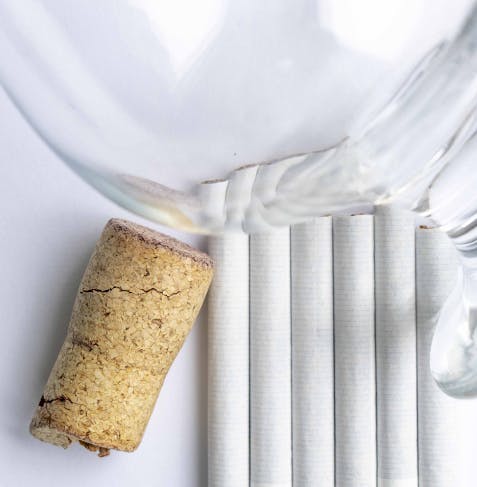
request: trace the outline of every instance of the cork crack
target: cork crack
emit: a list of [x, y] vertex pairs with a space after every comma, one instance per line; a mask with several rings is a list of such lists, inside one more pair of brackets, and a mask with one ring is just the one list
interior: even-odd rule
[[104, 294], [112, 292], [113, 290], [117, 290], [120, 292], [124, 292], [129, 294], [138, 295], [147, 294], [153, 292], [160, 294], [169, 299], [174, 296], [178, 295], [183, 291], [179, 290], [168, 294], [165, 290], [161, 290], [154, 287], [146, 289], [140, 289], [140, 292], [135, 292], [128, 289], [123, 288], [119, 286], [113, 286], [107, 289], [90, 288], [92, 289], [82, 289], [79, 294], [95, 293], [99, 293]]
[[80, 291], [80, 294], [93, 293], [107, 293], [111, 292], [116, 289], [117, 290], [121, 292], [125, 292], [131, 294], [136, 294], [131, 291], [118, 286], [112, 286], [111, 288], [105, 289], [91, 288], [93, 289], [84, 289]]
[[42, 395], [40, 400], [39, 403], [39, 407], [43, 407], [46, 404], [50, 404], [56, 402], [60, 402], [64, 403], [66, 402], [73, 403], [73, 401], [67, 397], [63, 395], [57, 397], [52, 399], [47, 399]]
[[172, 297], [180, 294], [181, 292], [180, 290], [169, 294], [167, 293], [163, 290], [159, 290], [155, 288], [150, 288], [148, 289], [141, 289], [142, 293], [138, 293], [141, 294], [146, 294], [152, 292], [156, 292], [164, 296], [168, 299]]

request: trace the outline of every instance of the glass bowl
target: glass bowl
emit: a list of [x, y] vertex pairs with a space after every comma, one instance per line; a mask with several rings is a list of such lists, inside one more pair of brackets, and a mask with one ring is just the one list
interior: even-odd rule
[[393, 203], [430, 218], [454, 241], [463, 265], [458, 284], [442, 311], [433, 349], [433, 374], [445, 392], [458, 396], [477, 394], [477, 172], [475, 168], [477, 115], [477, 13], [471, 0], [360, 0], [242, 0], [238, 3], [227, 0], [105, 0], [101, 2], [81, 2], [70, 0], [0, 0], [0, 83], [26, 119], [52, 150], [86, 181], [117, 203], [154, 221], [191, 232], [212, 233], [226, 229], [250, 232], [268, 230], [316, 216]]

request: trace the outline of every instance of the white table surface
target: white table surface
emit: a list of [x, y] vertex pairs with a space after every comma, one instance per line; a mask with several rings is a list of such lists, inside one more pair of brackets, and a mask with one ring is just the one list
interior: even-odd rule
[[[101, 460], [76, 444], [66, 451], [40, 442], [29, 435], [28, 424], [65, 335], [70, 312], [80, 278], [96, 240], [107, 220], [112, 216], [140, 219], [112, 204], [85, 184], [52, 154], [18, 115], [4, 93], [0, 91], [0, 310], [2, 333], [0, 356], [0, 487], [50, 487], [54, 485], [73, 487], [205, 487], [207, 474], [206, 429], [206, 366], [207, 358], [205, 321], [199, 320], [174, 364], [166, 380], [140, 448], [133, 454], [115, 452]], [[477, 474], [473, 475], [477, 445], [477, 401], [458, 401], [461, 443], [456, 457], [461, 469], [461, 480], [454, 487], [476, 487]], [[193, 244], [204, 246], [198, 238], [166, 230]]]

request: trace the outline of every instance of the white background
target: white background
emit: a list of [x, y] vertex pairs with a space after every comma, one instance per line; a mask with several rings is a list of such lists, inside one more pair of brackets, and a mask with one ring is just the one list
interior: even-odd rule
[[[0, 314], [2, 330], [0, 354], [0, 487], [50, 487], [54, 485], [73, 487], [185, 487], [206, 486], [207, 463], [206, 442], [206, 364], [207, 358], [205, 321], [199, 320], [169, 373], [141, 446], [134, 454], [112, 452], [110, 457], [100, 459], [76, 445], [65, 451], [32, 438], [28, 432], [28, 425], [51, 367], [64, 338], [71, 308], [84, 267], [105, 222], [112, 216], [139, 219], [120, 209], [92, 190], [52, 155], [16, 112], [4, 93], [0, 91]], [[460, 401], [455, 404], [458, 409], [460, 445], [454, 456], [460, 467], [461, 477], [454, 487], [476, 487], [477, 477], [473, 472], [477, 447], [477, 403], [473, 401]], [[204, 244], [194, 237], [175, 234], [196, 245]]]

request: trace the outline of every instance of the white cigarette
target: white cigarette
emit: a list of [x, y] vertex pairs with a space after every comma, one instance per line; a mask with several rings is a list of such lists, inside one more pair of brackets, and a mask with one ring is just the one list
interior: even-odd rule
[[208, 377], [208, 425], [209, 487], [248, 487], [249, 477], [249, 264], [249, 237], [242, 233], [230, 234], [209, 238], [209, 253], [215, 261], [215, 274], [209, 294], [208, 303], [208, 354], [209, 358]]
[[458, 485], [456, 466], [457, 434], [456, 401], [445, 395], [436, 385], [431, 375], [429, 361], [431, 342], [440, 309], [455, 284], [458, 269], [456, 252], [447, 236], [438, 230], [422, 228], [417, 230], [416, 239], [417, 336], [418, 364], [418, 442], [419, 464], [419, 487], [446, 487]]
[[306, 156], [296, 156], [266, 164], [262, 164], [258, 168], [253, 186], [252, 192], [251, 205], [247, 211], [246, 226], [251, 232], [259, 230], [264, 231], [270, 231], [278, 226], [289, 225], [293, 221], [297, 221], [293, 214], [287, 211], [288, 206], [277, 205], [279, 198], [279, 187], [282, 181], [286, 178], [285, 174], [294, 166], [297, 165], [304, 160]]
[[291, 230], [292, 313], [292, 400], [293, 432], [293, 487], [319, 486], [324, 487], [334, 487], [334, 387], [333, 364], [333, 290], [332, 221], [331, 217], [322, 217], [306, 223], [293, 226]]
[[226, 222], [227, 228], [234, 230], [245, 230], [246, 212], [251, 203], [252, 191], [258, 167], [256, 164], [251, 166], [244, 166], [232, 172], [229, 177], [226, 195]]
[[417, 487], [417, 408], [416, 385], [416, 324], [415, 291], [415, 225], [413, 215], [409, 212], [387, 207], [378, 207], [375, 217], [375, 287], [376, 309], [376, 358], [377, 390], [377, 441], [378, 487]]
[[225, 205], [225, 201], [228, 185], [228, 181], [223, 180], [205, 181], [197, 187], [198, 191], [198, 197], [201, 204], [203, 216], [203, 226], [212, 231], [216, 231], [222, 229], [226, 220]]
[[373, 217], [368, 215], [347, 217], [338, 217], [333, 219], [334, 255], [334, 279], [335, 383], [335, 441], [336, 485], [343, 487], [352, 487], [361, 486], [372, 487], [376, 485], [376, 435], [375, 372], [374, 279], [373, 231]]
[[272, 233], [252, 235], [250, 241], [250, 322], [251, 344], [251, 487], [292, 487], [291, 450], [291, 348], [290, 299], [290, 241], [289, 228], [283, 228]]

